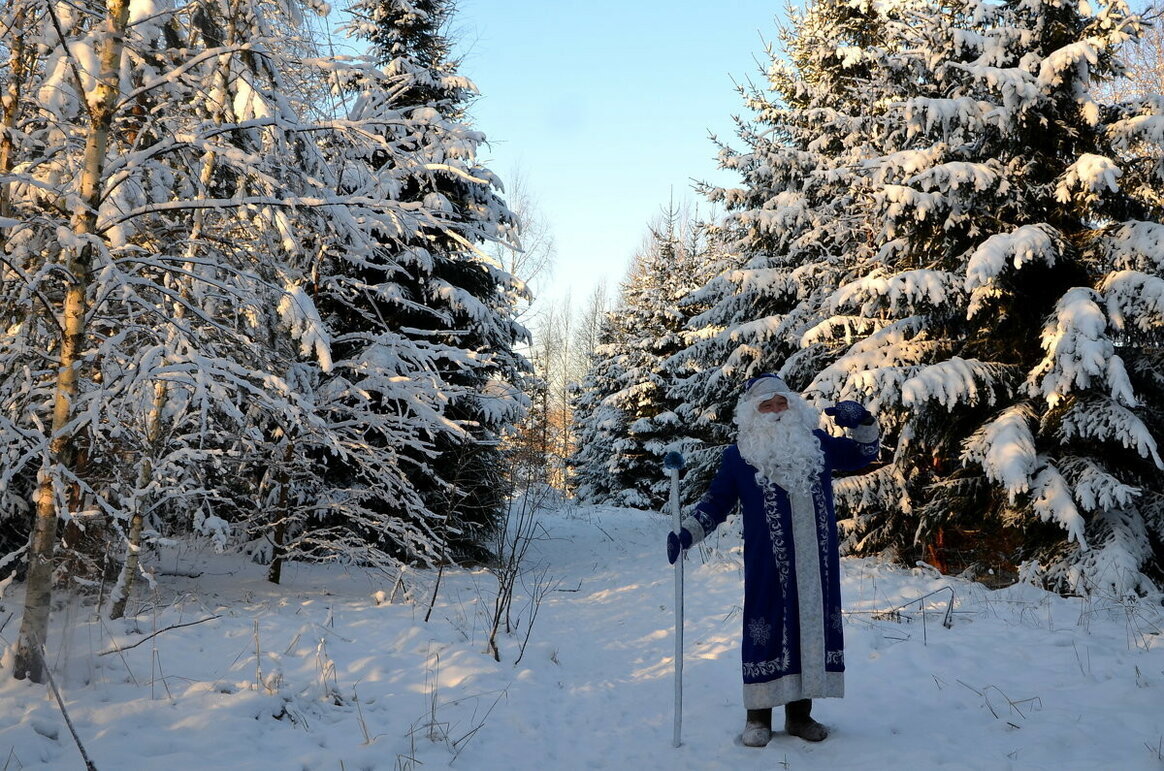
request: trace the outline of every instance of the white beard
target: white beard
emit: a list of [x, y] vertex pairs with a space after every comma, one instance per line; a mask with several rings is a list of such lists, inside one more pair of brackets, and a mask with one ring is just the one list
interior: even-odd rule
[[735, 422], [739, 428], [737, 446], [743, 459], [758, 470], [758, 482], [772, 481], [790, 492], [809, 492], [823, 468], [824, 458], [819, 439], [811, 433], [820, 426], [820, 412], [798, 395], [786, 393], [789, 405], [788, 409], [779, 413], [761, 413], [756, 409], [763, 398], [741, 400], [736, 409]]

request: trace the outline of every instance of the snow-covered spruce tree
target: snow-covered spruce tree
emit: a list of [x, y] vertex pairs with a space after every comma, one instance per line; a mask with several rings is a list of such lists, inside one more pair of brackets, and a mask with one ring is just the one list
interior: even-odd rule
[[706, 257], [700, 225], [671, 207], [651, 230], [647, 242], [635, 259], [607, 329], [607, 338], [594, 353], [592, 371], [580, 386], [575, 421], [579, 449], [573, 459], [579, 496], [584, 500], [655, 510], [664, 504], [668, 495], [667, 478], [660, 463], [668, 450], [684, 446], [687, 434], [676, 413], [680, 405], [670, 396], [671, 386], [663, 370], [663, 363], [690, 343], [686, 330], [689, 314], [678, 302], [693, 290], [699, 263]]
[[619, 391], [624, 344], [629, 337], [622, 323], [623, 318], [615, 309], [604, 314], [600, 323], [597, 344], [590, 358], [591, 364], [583, 378], [575, 385], [571, 406], [575, 449], [567, 461], [572, 471], [571, 486], [578, 500], [587, 503], [605, 503], [617, 500], [621, 482], [613, 465], [618, 437], [627, 435], [629, 423], [622, 411], [608, 402], [609, 397]]
[[1152, 346], [1162, 327], [1161, 231], [1161, 101], [1158, 96], [1110, 106], [1095, 102], [1093, 84], [1117, 71], [1112, 55], [1141, 26], [1124, 4], [998, 3], [948, 3], [929, 23], [915, 26], [914, 85], [893, 104], [882, 157], [865, 163], [876, 253], [860, 277], [840, 287], [824, 306], [829, 317], [804, 338], [851, 342], [828, 328], [835, 316], [872, 319], [876, 327], [817, 375], [808, 389], [826, 399], [858, 398], [900, 426], [894, 462], [878, 472], [842, 483], [842, 496], [857, 512], [847, 545], [858, 554], [889, 546], [910, 551], [924, 546], [947, 568], [961, 568], [979, 558], [1021, 561], [1023, 574], [1068, 591], [1147, 591], [1157, 582], [1164, 535], [1161, 506], [1159, 349]]
[[354, 263], [334, 275], [347, 306], [365, 320], [352, 322], [351, 331], [390, 330], [431, 348], [432, 381], [448, 399], [443, 413], [459, 430], [434, 435], [436, 455], [422, 458], [430, 472], [413, 479], [429, 509], [440, 513], [435, 529], [448, 544], [450, 556], [481, 554], [507, 495], [506, 461], [499, 440], [521, 416], [528, 402], [518, 387], [529, 365], [514, 347], [528, 335], [513, 317], [524, 288], [481, 250], [485, 244], [512, 238], [515, 221], [498, 194], [499, 181], [476, 161], [484, 136], [469, 125], [464, 112], [475, 91], [473, 83], [458, 74], [444, 32], [453, 5], [446, 0], [363, 0], [352, 5], [348, 33], [371, 46], [371, 56], [390, 84], [382, 105], [402, 117], [398, 127], [389, 130], [395, 140], [412, 149], [407, 157], [374, 154], [363, 161], [395, 178], [397, 200], [432, 212], [432, 221], [413, 233], [389, 240], [386, 256], [390, 262]]
[[[372, 568], [393, 569], [401, 560], [431, 563], [447, 555], [445, 514], [421, 495], [438, 439], [466, 434], [448, 415], [450, 390], [440, 371], [450, 366], [481, 367], [467, 351], [405, 327], [378, 301], [405, 298], [419, 273], [417, 246], [445, 234], [458, 239], [459, 220], [439, 198], [406, 194], [419, 170], [432, 170], [432, 153], [418, 137], [431, 130], [433, 115], [396, 106], [404, 79], [375, 61], [319, 57], [295, 6], [238, 4], [208, 11], [196, 24], [209, 43], [218, 38], [230, 47], [246, 44], [238, 57], [219, 58], [230, 78], [209, 93], [224, 115], [216, 127], [234, 146], [206, 158], [218, 165], [204, 174], [245, 209], [257, 209], [257, 232], [236, 234], [236, 246], [266, 260], [251, 261], [250, 271], [267, 291], [267, 301], [249, 313], [260, 359], [252, 364], [263, 377], [260, 391], [231, 401], [248, 426], [226, 449], [236, 473], [217, 475], [215, 511], [252, 539], [248, 547], [270, 564], [269, 578], [278, 583], [285, 559], [339, 560]], [[281, 43], [259, 36], [247, 23], [278, 36]], [[264, 52], [262, 57], [246, 56], [249, 46]], [[270, 53], [273, 48], [288, 52], [282, 59]]]
[[[903, 30], [916, 22], [913, 2], [877, 3], [819, 2], [791, 15], [790, 26], [780, 31], [784, 55], [770, 48], [765, 88], [740, 88], [751, 117], [736, 120], [743, 152], [721, 144], [720, 165], [741, 175], [738, 188], [704, 188], [710, 199], [728, 210], [717, 235], [722, 247], [717, 263], [706, 267], [715, 274], [687, 301], [708, 306], [693, 319], [697, 341], [675, 359], [692, 370], [675, 392], [688, 411], [684, 420], [705, 436], [704, 450], [691, 453], [684, 496], [697, 499], [719, 460], [722, 444], [732, 441], [732, 413], [743, 381], [760, 373], [781, 371], [797, 389], [807, 386], [815, 372], [842, 352], [841, 342], [805, 334], [820, 323], [822, 302], [874, 252], [859, 196], [861, 163], [877, 153], [881, 118], [895, 89], [914, 87], [916, 74], [900, 51]], [[853, 314], [832, 319], [840, 336], [866, 333], [875, 326], [872, 321]]]

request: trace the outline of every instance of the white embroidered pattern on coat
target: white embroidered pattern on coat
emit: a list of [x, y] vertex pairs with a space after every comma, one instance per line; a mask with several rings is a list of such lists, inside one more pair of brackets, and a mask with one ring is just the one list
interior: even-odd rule
[[765, 618], [761, 617], [749, 621], [749, 634], [754, 643], [759, 646], [766, 646], [771, 639], [772, 631], [772, 626]]
[[744, 662], [742, 667], [744, 676], [750, 679], [781, 677], [787, 674], [790, 666], [791, 654], [786, 647], [780, 658], [772, 660], [757, 662]]
[[780, 579], [781, 596], [787, 597], [789, 590], [789, 562], [787, 537], [784, 531], [780, 514], [780, 498], [786, 494], [776, 483], [766, 480], [762, 486], [764, 511], [769, 530], [774, 556]]
[[821, 579], [824, 586], [831, 586], [829, 551], [829, 518], [827, 502], [823, 487], [824, 483], [823, 477], [818, 477], [812, 489], [812, 495], [817, 534], [818, 557], [820, 565]]

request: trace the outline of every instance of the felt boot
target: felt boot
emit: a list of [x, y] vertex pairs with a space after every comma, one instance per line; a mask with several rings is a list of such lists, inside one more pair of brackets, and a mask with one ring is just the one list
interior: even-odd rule
[[786, 732], [810, 742], [818, 742], [824, 740], [828, 735], [828, 729], [823, 725], [810, 717], [812, 705], [811, 699], [796, 700], [785, 705], [785, 713], [786, 717], [785, 728]]
[[741, 738], [744, 745], [750, 747], [764, 747], [769, 743], [772, 734], [771, 725], [772, 709], [747, 709], [747, 718], [745, 728]]

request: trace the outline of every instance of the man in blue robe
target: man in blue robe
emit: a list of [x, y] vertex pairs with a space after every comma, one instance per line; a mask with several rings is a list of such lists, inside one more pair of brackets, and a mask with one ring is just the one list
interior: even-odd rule
[[879, 428], [870, 413], [857, 402], [845, 401], [823, 411], [848, 433], [846, 437], [832, 437], [819, 429], [820, 413], [774, 374], [749, 380], [736, 408], [737, 443], [725, 449], [718, 471], [704, 496], [683, 523], [680, 533], [668, 536], [668, 556], [673, 564], [680, 551], [700, 542], [740, 504], [744, 544], [744, 596], [742, 652], [744, 703], [748, 717], [742, 737], [744, 745], [761, 747], [770, 742], [772, 707], [785, 705], [785, 731], [810, 741], [824, 740], [829, 730], [810, 716], [813, 698], [844, 696], [844, 669], [839, 557], [831, 475], [833, 470], [857, 471], [875, 460], [879, 451]]

